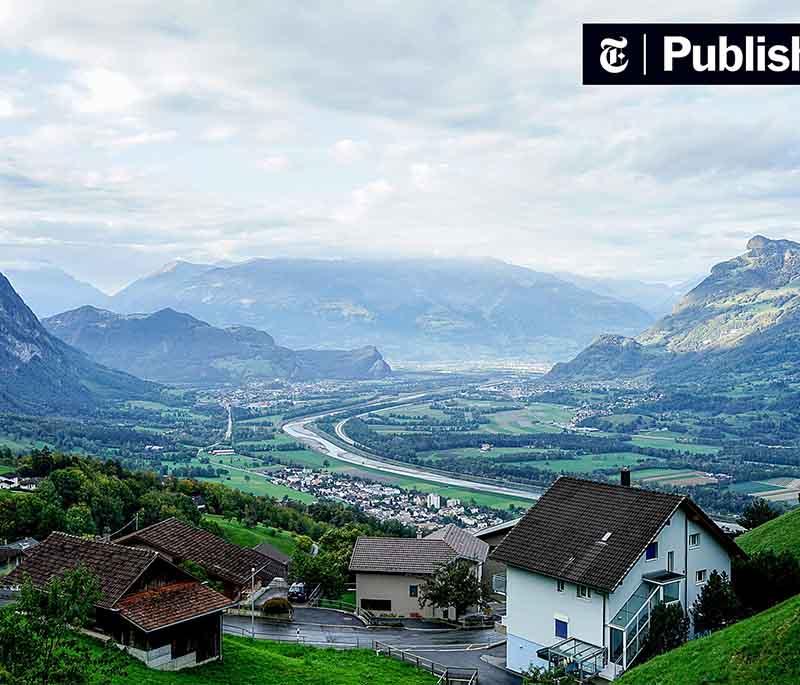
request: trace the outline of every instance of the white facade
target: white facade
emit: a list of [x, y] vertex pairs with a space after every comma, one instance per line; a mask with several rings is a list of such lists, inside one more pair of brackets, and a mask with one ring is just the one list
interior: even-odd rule
[[[681, 509], [676, 511], [654, 540], [658, 545], [656, 558], [648, 560], [644, 551], [614, 591], [607, 593], [582, 588], [580, 597], [577, 585], [513, 567], [508, 567], [506, 580], [507, 612], [505, 623], [507, 631], [507, 666], [520, 673], [533, 665], [546, 667], [547, 663], [537, 657], [537, 650], [554, 645], [563, 638], [556, 634], [556, 620], [567, 626], [567, 636], [600, 647], [611, 648], [613, 638], [620, 638], [622, 630], [613, 635], [610, 624], [621, 608], [642, 585], [644, 576], [669, 570], [681, 575], [678, 587], [671, 587], [686, 612], [691, 607], [705, 583], [698, 578], [697, 571], [705, 571], [705, 580], [714, 571], [730, 574], [731, 560], [728, 552], [706, 528], [693, 520]], [[648, 592], [659, 587], [647, 581], [644, 586]]]

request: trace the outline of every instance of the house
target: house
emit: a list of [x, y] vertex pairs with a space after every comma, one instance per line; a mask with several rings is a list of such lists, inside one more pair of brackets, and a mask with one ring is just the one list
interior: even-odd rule
[[12, 473], [8, 473], [0, 476], [0, 489], [13, 489], [18, 487], [19, 483], [19, 477]]
[[485, 582], [491, 587], [493, 594], [505, 596], [506, 580], [506, 564], [493, 558], [492, 554], [509, 533], [521, 519], [516, 518], [477, 531], [473, 533], [476, 538], [485, 542], [489, 545], [489, 557], [484, 565], [483, 571]]
[[257, 551], [232, 544], [208, 531], [190, 525], [173, 517], [146, 527], [116, 540], [118, 544], [152, 550], [159, 553], [176, 565], [190, 562], [200, 567], [210, 580], [220, 583], [224, 594], [233, 599], [239, 599], [243, 592], [266, 586], [275, 576], [286, 577], [284, 566]]
[[435, 509], [437, 510], [441, 508], [441, 496], [435, 493], [429, 493], [426, 499], [426, 503], [428, 508]]
[[730, 574], [731, 558], [744, 553], [689, 497], [630, 487], [630, 473], [623, 469], [621, 485], [560, 477], [501, 542], [491, 558], [506, 564], [507, 615], [504, 621], [507, 633], [507, 667], [520, 673], [530, 667], [562, 662], [587, 674], [612, 678], [634, 664], [648, 631], [651, 608], [660, 602], [677, 603], [685, 610], [689, 609], [713, 570]]
[[25, 538], [14, 542], [0, 545], [0, 576], [6, 575], [15, 569], [21, 562], [26, 554], [39, 543], [33, 538]]
[[260, 554], [273, 560], [280, 568], [282, 572], [277, 576], [285, 579], [288, 575], [288, 569], [291, 560], [289, 556], [267, 542], [263, 542], [252, 548]]
[[359, 609], [371, 611], [375, 614], [417, 618], [456, 618], [453, 609], [449, 607], [419, 607], [419, 588], [441, 566], [460, 559], [471, 563], [476, 574], [480, 579], [489, 550], [489, 546], [466, 531], [450, 524], [422, 538], [359, 537], [355, 544], [349, 568], [356, 576], [356, 602]]
[[28, 579], [38, 588], [44, 588], [54, 578], [79, 565], [94, 575], [99, 582], [101, 595], [95, 606], [95, 630], [108, 636], [132, 655], [151, 667], [162, 670], [175, 670], [222, 659], [222, 610], [231, 604], [229, 599], [205, 585], [155, 552], [54, 532], [32, 550], [15, 570], [1, 581], [2, 586], [15, 591]]

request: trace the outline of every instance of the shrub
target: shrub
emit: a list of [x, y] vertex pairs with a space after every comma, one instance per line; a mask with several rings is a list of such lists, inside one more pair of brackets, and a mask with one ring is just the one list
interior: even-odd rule
[[691, 611], [695, 633], [704, 633], [719, 629], [736, 621], [741, 612], [741, 605], [726, 574], [713, 571], [693, 605]]
[[264, 615], [272, 616], [285, 614], [290, 615], [292, 614], [292, 606], [288, 599], [282, 598], [274, 598], [269, 600], [262, 606], [261, 610]]

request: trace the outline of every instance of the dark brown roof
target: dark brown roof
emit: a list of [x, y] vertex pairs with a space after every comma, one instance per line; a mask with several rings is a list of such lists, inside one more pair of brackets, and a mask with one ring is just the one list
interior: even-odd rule
[[509, 533], [491, 556], [512, 566], [606, 591], [613, 591], [675, 511], [687, 498], [682, 496], [561, 476], [546, 492]]
[[488, 544], [465, 530], [453, 524], [449, 524], [428, 535], [425, 539], [437, 539], [442, 540], [448, 544], [455, 552], [459, 557], [476, 561], [482, 563], [486, 560], [490, 548]]
[[253, 548], [255, 551], [267, 557], [284, 566], [288, 566], [290, 561], [290, 557], [269, 543], [263, 542]]
[[116, 540], [122, 545], [132, 545], [143, 544], [163, 552], [169, 556], [191, 561], [201, 566], [207, 573], [239, 586], [249, 585], [251, 581], [251, 569], [255, 567], [257, 575], [267, 582], [276, 576], [283, 575], [284, 571], [283, 566], [254, 550], [232, 544], [208, 531], [187, 524], [175, 518], [170, 518]]
[[358, 537], [351, 558], [349, 570], [355, 572], [405, 574], [416, 575], [428, 575], [433, 573], [437, 566], [449, 563], [458, 557], [452, 547], [442, 540], [423, 538]]
[[117, 605], [120, 615], [146, 632], [163, 628], [199, 616], [220, 611], [231, 604], [230, 600], [223, 595], [196, 581], [186, 581], [163, 586], [153, 590], [142, 591], [124, 598]]
[[98, 606], [109, 608], [113, 606], [133, 583], [157, 557], [156, 552], [89, 540], [58, 532], [54, 532], [29, 552], [23, 562], [1, 581], [4, 586], [21, 585], [28, 576], [35, 587], [43, 588], [55, 577], [61, 576], [65, 571], [80, 565], [97, 577], [100, 584], [101, 596]]

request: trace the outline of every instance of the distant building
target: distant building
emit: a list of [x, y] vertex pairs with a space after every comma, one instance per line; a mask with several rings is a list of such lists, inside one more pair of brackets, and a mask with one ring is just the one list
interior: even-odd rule
[[0, 489], [12, 489], [18, 487], [19, 483], [19, 478], [14, 474], [7, 474], [3, 475], [0, 475]]
[[387, 538], [359, 537], [354, 548], [349, 567], [350, 571], [356, 574], [356, 600], [358, 608], [378, 614], [417, 618], [432, 618], [457, 619], [453, 607], [419, 607], [419, 588], [439, 567], [461, 559], [470, 562], [477, 577], [482, 579], [483, 569], [489, 550], [489, 546], [461, 528], [450, 524], [423, 538]]
[[480, 447], [480, 451], [483, 452], [488, 452], [492, 450], [493, 449], [493, 445], [489, 443], [482, 443]]
[[0, 545], [0, 576], [6, 575], [15, 569], [22, 561], [27, 553], [29, 553], [39, 542], [33, 538], [25, 538], [14, 542]]
[[210, 588], [154, 551], [89, 540], [56, 532], [32, 549], [19, 566], [0, 582], [0, 586], [15, 593], [26, 579], [30, 579], [35, 587], [42, 589], [54, 578], [79, 565], [96, 577], [100, 585], [101, 596], [95, 606], [94, 629], [110, 637], [132, 655], [150, 667], [162, 670], [176, 670], [222, 659], [222, 611], [231, 604], [229, 599]]
[[456, 498], [446, 499], [446, 506], [449, 507], [459, 507], [461, 504], [461, 500]]
[[429, 493], [426, 499], [426, 503], [428, 507], [437, 510], [441, 508], [441, 496], [435, 493]]
[[210, 579], [218, 581], [224, 586], [224, 594], [236, 600], [254, 584], [257, 589], [268, 584], [275, 576], [286, 577], [286, 566], [254, 550], [234, 545], [204, 529], [194, 527], [175, 518], [169, 518], [118, 539], [117, 544], [149, 549], [159, 553], [173, 563], [180, 564], [187, 560], [201, 567]]

